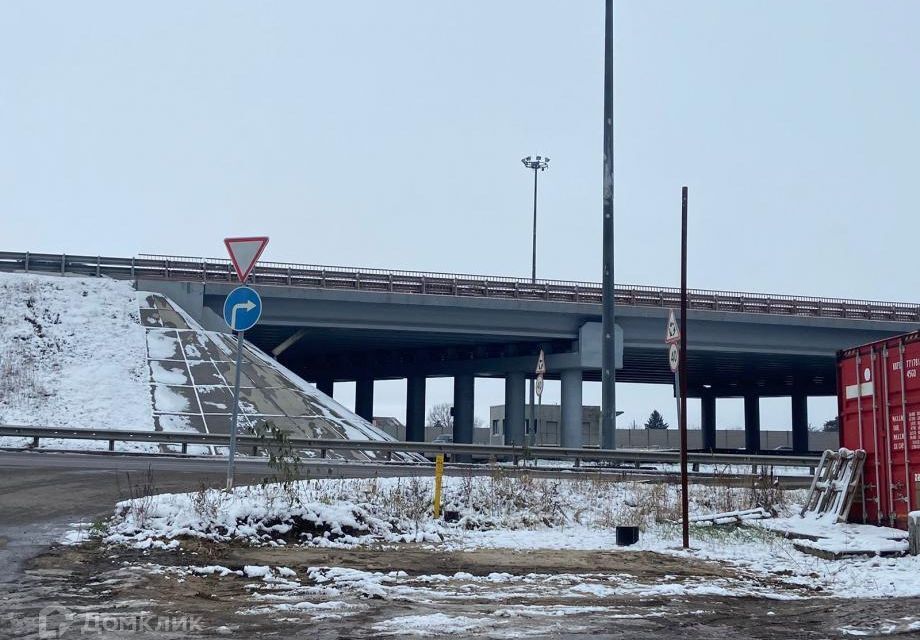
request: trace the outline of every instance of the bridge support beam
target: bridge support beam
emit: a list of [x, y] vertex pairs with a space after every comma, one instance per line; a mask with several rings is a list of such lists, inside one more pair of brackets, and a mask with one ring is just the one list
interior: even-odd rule
[[509, 372], [505, 378], [505, 407], [504, 442], [507, 446], [511, 444], [520, 445], [524, 444], [525, 430], [525, 383], [526, 377], [523, 372]]
[[713, 451], [716, 447], [716, 398], [714, 393], [710, 392], [704, 392], [701, 397], [701, 419], [702, 441], [702, 449], [705, 451]]
[[808, 423], [807, 394], [803, 392], [797, 392], [791, 396], [792, 424], [792, 443], [793, 453], [798, 454], [806, 454], [809, 448], [808, 433]]
[[583, 375], [581, 369], [567, 369], [560, 372], [561, 386], [561, 419], [562, 423], [561, 436], [561, 447], [578, 448], [583, 447], [582, 438], [582, 424], [583, 416], [582, 393]]
[[318, 390], [331, 398], [334, 393], [334, 379], [331, 377], [321, 377], [316, 380], [316, 386]]
[[425, 376], [412, 376], [407, 379], [406, 429], [406, 440], [412, 442], [425, 442], [425, 415], [426, 381]]
[[370, 379], [360, 379], [356, 381], [355, 398], [355, 413], [368, 421], [373, 421], [374, 399], [374, 381], [371, 377]]
[[474, 394], [475, 380], [474, 376], [467, 374], [454, 376], [454, 394], [453, 439], [455, 443], [472, 444], [473, 440], [474, 416]]
[[748, 452], [755, 453], [760, 450], [760, 413], [759, 396], [755, 394], [745, 394], [744, 399], [745, 439], [745, 447]]

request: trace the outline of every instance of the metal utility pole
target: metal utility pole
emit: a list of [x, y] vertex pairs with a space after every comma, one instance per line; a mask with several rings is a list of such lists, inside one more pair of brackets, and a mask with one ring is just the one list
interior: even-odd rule
[[538, 155], [534, 157], [528, 156], [521, 160], [522, 164], [529, 169], [533, 170], [534, 176], [533, 199], [533, 231], [532, 254], [532, 283], [535, 283], [536, 279], [537, 236], [537, 206], [538, 184], [538, 171], [545, 171], [551, 158]]
[[687, 270], [688, 187], [684, 186], [682, 190], [681, 260], [680, 343], [679, 385], [680, 405], [679, 423], [680, 433], [680, 458], [681, 476], [682, 538], [683, 548], [689, 548], [689, 511], [688, 488], [687, 421]]
[[606, 0], [605, 21], [605, 57], [603, 147], [603, 233], [602, 350], [602, 406], [601, 447], [605, 449], [616, 449], [616, 405], [615, 384], [616, 370], [614, 264], [614, 236], [613, 203], [614, 190], [613, 173], [614, 152], [613, 139], [613, 0]]
[[[522, 158], [521, 162], [526, 167], [533, 170], [534, 177], [533, 200], [533, 224], [532, 247], [532, 284], [536, 284], [537, 238], [537, 206], [538, 184], [538, 172], [546, 170], [550, 158], [537, 155], [535, 157], [529, 156]], [[533, 377], [529, 381], [529, 393], [530, 419], [526, 422], [529, 426], [528, 431], [535, 439], [537, 431], [535, 411], [535, 391], [534, 387], [535, 383]]]

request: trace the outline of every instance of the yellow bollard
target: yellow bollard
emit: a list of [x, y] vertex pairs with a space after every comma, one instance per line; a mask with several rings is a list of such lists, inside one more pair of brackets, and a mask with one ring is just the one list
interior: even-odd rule
[[436, 458], [434, 495], [433, 502], [433, 513], [436, 520], [440, 518], [442, 480], [444, 465], [444, 454], [437, 454]]

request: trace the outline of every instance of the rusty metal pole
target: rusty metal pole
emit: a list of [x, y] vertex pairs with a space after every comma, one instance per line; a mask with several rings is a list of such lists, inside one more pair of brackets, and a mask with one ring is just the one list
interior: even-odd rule
[[681, 260], [680, 353], [679, 371], [680, 393], [680, 412], [679, 419], [680, 441], [681, 499], [682, 515], [682, 540], [683, 548], [689, 548], [689, 516], [687, 434], [687, 296], [687, 231], [688, 187], [684, 186], [682, 190]]

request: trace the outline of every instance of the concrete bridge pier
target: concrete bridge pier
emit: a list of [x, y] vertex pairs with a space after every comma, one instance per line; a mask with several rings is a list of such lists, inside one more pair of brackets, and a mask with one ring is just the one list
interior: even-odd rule
[[525, 385], [526, 375], [522, 372], [508, 372], [505, 378], [505, 408], [504, 443], [508, 445], [520, 445], [524, 443], [525, 433]]
[[716, 398], [714, 393], [710, 392], [704, 392], [701, 396], [701, 415], [702, 449], [705, 451], [713, 451], [716, 447]]
[[469, 373], [454, 376], [454, 396], [453, 439], [455, 443], [472, 444], [473, 440], [474, 416], [474, 397], [475, 377]]
[[803, 392], [795, 392], [791, 398], [792, 424], [792, 443], [793, 453], [798, 454], [806, 454], [809, 448], [808, 425], [807, 394]]
[[355, 413], [366, 420], [373, 421], [373, 410], [374, 380], [371, 378], [365, 378], [356, 380], [355, 399]]
[[582, 436], [583, 405], [582, 400], [583, 375], [581, 369], [567, 369], [560, 372], [561, 388], [561, 446], [569, 448], [579, 448], [583, 447]]
[[745, 447], [748, 452], [755, 453], [760, 450], [760, 406], [759, 404], [760, 396], [754, 393], [745, 393], [744, 398]]
[[425, 442], [425, 415], [426, 381], [425, 376], [409, 376], [407, 381], [406, 424], [406, 440], [414, 442]]

